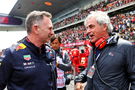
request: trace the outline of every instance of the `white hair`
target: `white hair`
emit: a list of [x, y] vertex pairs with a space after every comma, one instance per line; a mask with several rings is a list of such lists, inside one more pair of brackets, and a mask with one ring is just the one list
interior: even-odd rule
[[107, 13], [102, 11], [91, 11], [90, 13], [86, 18], [84, 22], [85, 27], [86, 26], [86, 22], [91, 18], [94, 17], [99, 25], [101, 25], [106, 24], [108, 28], [107, 31], [109, 34], [112, 33], [113, 27], [111, 23], [110, 19]]

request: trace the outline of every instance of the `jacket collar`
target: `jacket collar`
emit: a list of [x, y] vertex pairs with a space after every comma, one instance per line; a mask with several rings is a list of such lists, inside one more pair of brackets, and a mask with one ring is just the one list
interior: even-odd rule
[[[40, 48], [34, 45], [31, 41], [26, 38], [22, 43], [24, 43], [29, 49], [30, 47], [30, 50], [36, 54], [38, 54], [43, 53], [41, 52], [45, 50], [45, 45], [41, 45], [43, 46]], [[43, 49], [43, 50], [42, 51], [42, 49]]]
[[118, 42], [119, 36], [117, 35], [113, 35], [115, 36], [110, 36], [107, 41], [108, 46], [109, 45], [113, 44], [117, 44]]

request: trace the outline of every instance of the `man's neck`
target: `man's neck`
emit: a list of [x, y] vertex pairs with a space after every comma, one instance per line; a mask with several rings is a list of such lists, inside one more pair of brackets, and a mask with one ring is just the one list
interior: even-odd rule
[[42, 40], [38, 40], [40, 39], [31, 35], [28, 35], [27, 37], [29, 41], [30, 39], [30, 42], [34, 44], [36, 46], [40, 48], [43, 44], [41, 41]]

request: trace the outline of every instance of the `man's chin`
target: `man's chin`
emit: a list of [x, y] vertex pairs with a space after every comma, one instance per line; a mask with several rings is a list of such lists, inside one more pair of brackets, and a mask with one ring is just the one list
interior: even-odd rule
[[55, 35], [48, 35], [48, 38], [51, 38]]

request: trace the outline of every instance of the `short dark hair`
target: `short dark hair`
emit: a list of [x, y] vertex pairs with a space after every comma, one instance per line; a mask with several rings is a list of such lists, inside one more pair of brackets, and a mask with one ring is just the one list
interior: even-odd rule
[[61, 43], [61, 39], [60, 36], [53, 36], [50, 41], [51, 43], [56, 39], [58, 39], [59, 43]]

